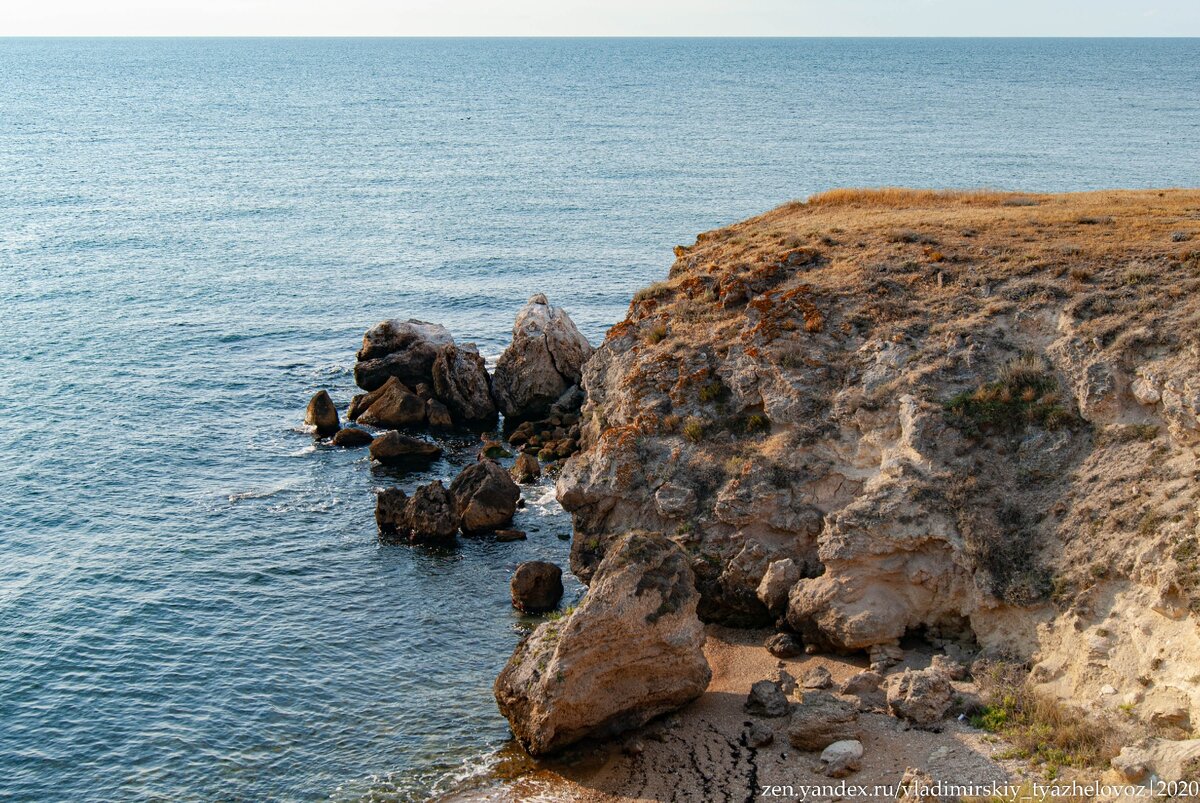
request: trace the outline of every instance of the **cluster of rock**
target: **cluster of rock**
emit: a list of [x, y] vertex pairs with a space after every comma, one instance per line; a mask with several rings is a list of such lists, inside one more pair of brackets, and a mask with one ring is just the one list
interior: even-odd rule
[[[829, 777], [840, 778], [859, 770], [864, 753], [859, 719], [862, 712], [888, 712], [917, 728], [934, 728], [951, 711], [954, 695], [951, 675], [955, 670], [944, 663], [917, 671], [909, 669], [886, 678], [872, 670], [856, 674], [835, 689], [831, 674], [821, 666], [811, 670], [797, 682], [787, 671], [779, 670], [775, 677], [754, 683], [744, 705], [746, 714], [759, 718], [772, 719], [787, 717], [786, 730], [789, 743], [798, 750], [821, 754], [816, 769]], [[746, 737], [748, 742], [760, 748], [774, 740], [774, 731], [759, 724], [752, 723]]]

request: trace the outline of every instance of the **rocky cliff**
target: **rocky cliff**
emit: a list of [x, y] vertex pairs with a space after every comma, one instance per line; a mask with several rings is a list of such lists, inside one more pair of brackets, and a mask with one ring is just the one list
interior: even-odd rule
[[846, 190], [795, 203], [680, 245], [667, 279], [641, 291], [583, 370], [582, 451], [567, 462], [558, 482], [558, 497], [574, 518], [572, 569], [587, 580], [615, 540], [632, 529], [664, 531], [687, 552], [695, 575], [703, 619], [741, 625], [772, 623], [799, 634], [812, 649], [865, 650], [882, 662], [905, 635], [1030, 661], [1034, 680], [1062, 697], [1129, 712], [1157, 728], [1192, 729], [1200, 716], [1200, 554], [1198, 449], [1200, 445], [1200, 191], [1111, 192], [1067, 195]]

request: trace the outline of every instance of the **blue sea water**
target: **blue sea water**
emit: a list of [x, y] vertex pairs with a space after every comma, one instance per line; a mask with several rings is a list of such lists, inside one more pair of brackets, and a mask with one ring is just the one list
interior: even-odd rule
[[317, 448], [299, 425], [308, 395], [325, 386], [342, 407], [354, 391], [350, 370], [362, 330], [382, 318], [414, 316], [443, 323], [493, 356], [504, 347], [514, 311], [535, 291], [565, 306], [594, 343], [623, 313], [632, 290], [665, 274], [673, 246], [705, 230], [832, 186], [881, 184], [1050, 190], [1200, 185], [1200, 40], [13, 40], [0, 40], [0, 740], [0, 798], [23, 800], [212, 800], [423, 799], [476, 769], [508, 738], [489, 688], [522, 629], [506, 595], [512, 567], [534, 556], [565, 562], [570, 525], [543, 483], [517, 522], [531, 537], [516, 545], [469, 541], [450, 554], [376, 543], [372, 489], [449, 477], [472, 456], [466, 442], [428, 472], [398, 476], [372, 468], [363, 452]]

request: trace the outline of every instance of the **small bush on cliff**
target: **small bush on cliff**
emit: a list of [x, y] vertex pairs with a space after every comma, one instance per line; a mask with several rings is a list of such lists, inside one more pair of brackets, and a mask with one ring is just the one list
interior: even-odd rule
[[693, 443], [698, 443], [703, 439], [705, 432], [705, 424], [701, 419], [694, 417], [689, 417], [684, 423], [682, 430], [683, 435], [689, 441]]
[[1037, 693], [1031, 688], [1024, 670], [1012, 664], [998, 663], [977, 679], [988, 703], [981, 713], [971, 718], [973, 726], [996, 733], [1012, 743], [1014, 755], [1044, 765], [1051, 778], [1061, 766], [1084, 767], [1105, 767], [1118, 750], [1118, 734], [1102, 723], [1090, 720], [1083, 713]]
[[1013, 360], [1000, 369], [997, 380], [985, 384], [972, 391], [966, 391], [955, 396], [944, 405], [954, 423], [966, 434], [973, 436], [994, 433], [1016, 433], [1032, 423], [1050, 429], [1058, 429], [1072, 422], [1072, 417], [1060, 403], [1057, 382], [1040, 358], [1030, 355]]

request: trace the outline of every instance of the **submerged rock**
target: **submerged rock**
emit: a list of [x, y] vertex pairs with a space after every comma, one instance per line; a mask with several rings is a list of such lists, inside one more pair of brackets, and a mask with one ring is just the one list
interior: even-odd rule
[[435, 395], [447, 406], [455, 420], [461, 423], [479, 423], [494, 422], [497, 412], [491, 391], [491, 380], [487, 373], [484, 361], [473, 344], [457, 345], [449, 344], [442, 347], [438, 352], [432, 368], [433, 388]]
[[376, 496], [376, 517], [381, 539], [386, 542], [403, 542], [448, 545], [454, 542], [458, 527], [450, 495], [439, 480], [419, 488], [408, 498], [400, 488], [385, 489]]
[[359, 447], [370, 445], [374, 439], [374, 436], [364, 430], [352, 427], [347, 427], [339, 430], [333, 437], [331, 441], [332, 445], [345, 448]]
[[390, 428], [420, 426], [426, 422], [426, 403], [408, 387], [395, 377], [390, 377], [371, 397], [368, 406], [358, 414], [358, 422], [382, 428]]
[[468, 535], [481, 534], [503, 528], [511, 522], [516, 511], [520, 490], [505, 470], [491, 460], [482, 460], [464, 469], [452, 482], [449, 491], [455, 502], [455, 507], [463, 532]]
[[327, 391], [322, 389], [313, 396], [307, 406], [304, 422], [308, 425], [314, 426], [318, 435], [327, 436], [335, 434], [340, 428], [338, 413]]
[[411, 386], [421, 382], [432, 382], [432, 368], [439, 349], [454, 342], [450, 332], [440, 325], [411, 319], [407, 321], [393, 320], [383, 321], [370, 329], [365, 333], [354, 371], [355, 383], [368, 392], [380, 387], [392, 376]]
[[549, 754], [583, 738], [609, 736], [638, 726], [701, 695], [712, 675], [703, 653], [704, 629], [696, 615], [698, 597], [689, 560], [679, 547], [660, 535], [635, 531], [616, 540], [594, 574], [589, 591], [575, 612], [560, 620], [543, 623], [519, 645], [495, 683], [496, 700], [519, 742], [533, 755]]
[[580, 382], [583, 365], [592, 354], [592, 348], [562, 308], [550, 305], [544, 294], [536, 294], [518, 313], [513, 329], [513, 341], [497, 361], [492, 383], [493, 395], [499, 408], [508, 419], [521, 420], [544, 416], [565, 391]]
[[441, 455], [441, 449], [436, 445], [426, 441], [397, 432], [393, 430], [384, 433], [374, 438], [370, 445], [370, 457], [384, 464], [400, 463], [414, 459], [431, 460]]
[[542, 561], [531, 561], [520, 564], [515, 571], [510, 582], [510, 588], [513, 606], [522, 612], [535, 613], [551, 610], [557, 606], [563, 594], [562, 570], [554, 564]]

